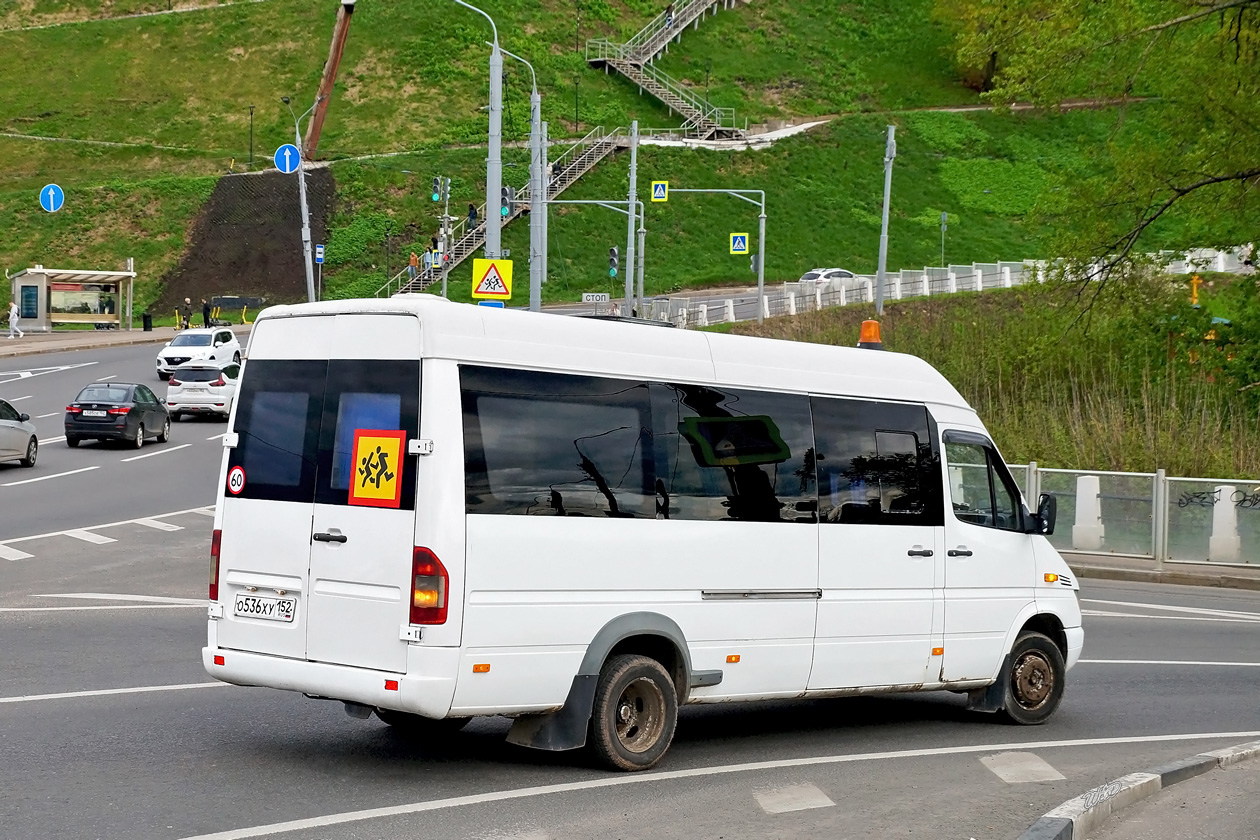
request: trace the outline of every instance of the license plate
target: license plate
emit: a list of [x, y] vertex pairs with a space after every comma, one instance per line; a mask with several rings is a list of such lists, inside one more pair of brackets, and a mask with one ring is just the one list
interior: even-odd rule
[[273, 598], [239, 594], [235, 598], [234, 612], [236, 616], [275, 621], [293, 622], [297, 599], [287, 598]]
[[186, 389], [190, 392], [202, 393], [206, 393], [207, 389], [203, 387], [197, 387], [193, 386]]

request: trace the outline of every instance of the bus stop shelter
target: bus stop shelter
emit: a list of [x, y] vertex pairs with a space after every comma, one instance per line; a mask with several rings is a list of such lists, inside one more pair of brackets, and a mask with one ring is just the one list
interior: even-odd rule
[[131, 318], [135, 271], [100, 271], [46, 268], [40, 264], [10, 276], [12, 299], [17, 302], [24, 329], [36, 332], [49, 332], [58, 324], [92, 324], [105, 329], [132, 329]]

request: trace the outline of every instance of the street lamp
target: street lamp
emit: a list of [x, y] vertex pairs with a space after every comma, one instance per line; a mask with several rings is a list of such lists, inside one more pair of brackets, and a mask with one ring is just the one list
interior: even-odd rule
[[489, 63], [490, 77], [490, 88], [486, 196], [485, 229], [485, 256], [489, 259], [499, 258], [501, 250], [501, 227], [500, 210], [502, 179], [502, 160], [501, 156], [502, 128], [502, 75], [503, 59], [498, 37], [496, 24], [486, 12], [461, 0], [453, 0], [456, 4], [480, 14], [490, 22], [493, 33], [492, 49]]
[[528, 61], [506, 50], [501, 50], [504, 54], [522, 63], [530, 70], [532, 83], [530, 102], [530, 207], [530, 286], [529, 309], [536, 312], [541, 310], [541, 287], [544, 281], [542, 251], [545, 246], [542, 231], [542, 215], [545, 211], [548, 185], [545, 181], [542, 163], [540, 97], [537, 88], [535, 70]]
[[323, 97], [317, 97], [314, 104], [299, 117], [293, 111], [289, 97], [285, 96], [280, 99], [287, 107], [294, 119], [295, 127], [295, 145], [298, 149], [299, 163], [298, 167], [300, 207], [302, 219], [302, 239], [308, 298], [308, 302], [314, 302], [316, 298], [314, 283], [311, 236], [305, 179], [305, 162], [302, 158], [302, 149], [300, 129], [300, 120], [310, 114], [319, 104]]
[[250, 157], [249, 159], [251, 171], [254, 163], [254, 115], [255, 105], [249, 105], [250, 123], [250, 141], [249, 139]]

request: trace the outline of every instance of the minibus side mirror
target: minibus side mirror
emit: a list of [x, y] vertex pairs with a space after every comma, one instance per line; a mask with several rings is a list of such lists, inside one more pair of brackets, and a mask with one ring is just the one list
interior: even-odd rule
[[1048, 536], [1054, 533], [1057, 514], [1057, 500], [1054, 495], [1042, 493], [1039, 498], [1037, 511], [1033, 519], [1033, 525], [1030, 532]]

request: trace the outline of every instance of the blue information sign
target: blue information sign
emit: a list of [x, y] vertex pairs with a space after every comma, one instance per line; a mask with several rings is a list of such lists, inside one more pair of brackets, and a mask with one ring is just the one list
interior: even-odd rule
[[500, 300], [480, 300], [476, 302], [479, 306], [483, 306], [495, 308], [505, 308], [505, 302]]
[[299, 150], [294, 144], [284, 144], [277, 149], [274, 155], [274, 161], [276, 168], [285, 173], [290, 174], [294, 172], [299, 168], [301, 157]]
[[320, 244], [315, 246], [315, 262], [321, 265], [324, 261], [324, 245]]
[[65, 198], [64, 192], [61, 187], [55, 184], [50, 184], [42, 188], [39, 195], [40, 206], [47, 212], [55, 212], [61, 209], [64, 204]]

